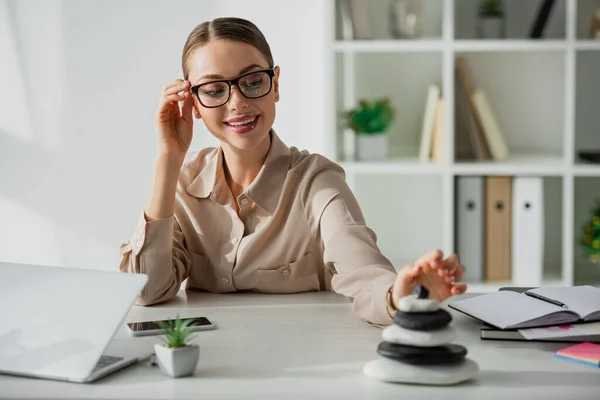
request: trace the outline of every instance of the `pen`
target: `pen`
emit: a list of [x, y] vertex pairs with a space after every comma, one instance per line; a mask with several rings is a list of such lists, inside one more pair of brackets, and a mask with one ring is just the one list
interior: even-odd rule
[[567, 305], [559, 301], [548, 298], [534, 293], [526, 292], [524, 293], [532, 297], [545, 301], [563, 308], [568, 308]]

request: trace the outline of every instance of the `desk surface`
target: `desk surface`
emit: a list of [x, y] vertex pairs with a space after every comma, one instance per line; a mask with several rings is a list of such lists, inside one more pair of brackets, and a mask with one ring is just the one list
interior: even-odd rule
[[[195, 376], [175, 379], [168, 378], [148, 362], [136, 364], [91, 384], [82, 384], [0, 375], [0, 397], [21, 398], [138, 398], [149, 399], [175, 398], [212, 399], [222, 398], [249, 399], [288, 399], [292, 398], [363, 399], [433, 398], [456, 399], [519, 399], [532, 398], [555, 399], [600, 399], [600, 370], [554, 359], [551, 353], [570, 344], [497, 341], [480, 341], [478, 322], [452, 310], [453, 324], [460, 332], [456, 342], [468, 347], [468, 356], [479, 364], [481, 371], [476, 381], [448, 387], [434, 387], [385, 383], [371, 380], [362, 374], [363, 364], [377, 357], [376, 348], [381, 339], [381, 330], [365, 323], [354, 314], [345, 298], [332, 293], [309, 293], [294, 295], [235, 294], [219, 295], [195, 292], [182, 292], [172, 302], [152, 307], [133, 307], [126, 318], [127, 322], [169, 318], [178, 313], [182, 316], [207, 316], [218, 326], [217, 330], [196, 333], [195, 341], [200, 347], [201, 354]], [[123, 325], [117, 335], [117, 339], [131, 340], [135, 346], [152, 346], [160, 340], [156, 337], [129, 338]]]

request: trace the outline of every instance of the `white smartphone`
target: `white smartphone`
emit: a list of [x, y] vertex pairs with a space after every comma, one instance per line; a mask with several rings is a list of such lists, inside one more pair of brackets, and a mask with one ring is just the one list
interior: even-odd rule
[[[159, 327], [159, 322], [166, 322], [171, 323], [175, 320], [150, 321], [131, 323], [127, 323], [126, 326], [128, 327], [129, 333], [133, 336], [162, 335], [163, 333]], [[206, 317], [195, 317], [193, 318], [181, 318], [182, 322], [189, 320], [194, 321], [189, 326], [192, 331], [202, 331], [215, 329], [215, 325]]]

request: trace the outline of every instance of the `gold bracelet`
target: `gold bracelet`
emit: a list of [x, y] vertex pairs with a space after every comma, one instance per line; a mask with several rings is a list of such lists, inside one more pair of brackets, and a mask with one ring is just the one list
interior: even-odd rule
[[392, 290], [393, 286], [392, 285], [388, 291], [387, 290], [386, 297], [386, 301], [387, 305], [391, 308], [391, 310], [395, 312], [399, 310], [398, 309], [394, 303], [393, 301]]

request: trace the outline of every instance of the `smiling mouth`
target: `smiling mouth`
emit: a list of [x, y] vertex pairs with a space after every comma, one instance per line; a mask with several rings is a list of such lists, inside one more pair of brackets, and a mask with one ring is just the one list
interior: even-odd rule
[[256, 120], [257, 116], [256, 115], [247, 119], [239, 121], [233, 122], [225, 122], [227, 125], [234, 126], [234, 127], [248, 125], [252, 123]]

